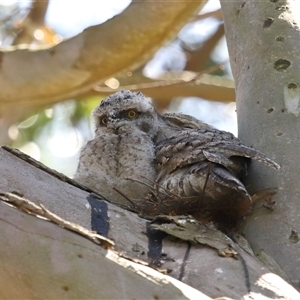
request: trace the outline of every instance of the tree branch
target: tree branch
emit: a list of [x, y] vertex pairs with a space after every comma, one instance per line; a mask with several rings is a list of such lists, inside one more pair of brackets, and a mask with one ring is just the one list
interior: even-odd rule
[[201, 48], [194, 51], [187, 51], [190, 58], [189, 60], [188, 58], [185, 68], [185, 70], [196, 71], [200, 71], [204, 68], [206, 63], [207, 63], [212, 51], [216, 46], [219, 41], [224, 35], [224, 24], [220, 24], [218, 27], [217, 31], [205, 42]]
[[[168, 106], [173, 97], [198, 97], [213, 101], [228, 102], [235, 102], [235, 92], [233, 80], [223, 77], [205, 74], [199, 75], [198, 73], [188, 72], [182, 71], [184, 72], [165, 72], [164, 80], [160, 81], [151, 80], [145, 83], [141, 83], [128, 85], [122, 85], [117, 89], [112, 89], [108, 87], [98, 86], [94, 87], [95, 91], [92, 91], [88, 94], [93, 95], [97, 93], [103, 95], [108, 95], [122, 89], [129, 89], [133, 91], [141, 91], [147, 96], [157, 100], [155, 104], [157, 108], [162, 109]], [[168, 75], [174, 79], [167, 79]], [[182, 80], [188, 76], [189, 80]]]
[[[242, 237], [237, 238], [235, 242], [212, 226], [200, 224], [187, 216], [160, 216], [157, 223], [150, 225], [148, 221], [131, 212], [105, 201], [98, 195], [80, 187], [76, 182], [44, 166], [18, 151], [6, 148], [0, 148], [0, 196], [17, 208], [13, 208], [0, 201], [0, 241], [2, 246], [0, 250], [1, 265], [0, 272], [0, 298], [83, 298], [112, 299], [137, 297], [167, 299], [208, 299], [200, 291], [213, 298], [225, 296], [235, 299], [259, 299], [263, 296], [273, 295], [281, 299], [299, 299], [299, 294], [281, 278], [273, 274], [253, 257], [252, 252]], [[98, 237], [101, 245], [96, 245], [82, 236], [88, 235], [93, 239], [96, 235], [78, 226], [95, 231], [109, 239]], [[250, 283], [251, 293], [249, 294], [242, 262], [234, 258], [237, 252], [242, 257], [248, 272], [247, 282]], [[164, 275], [150, 268], [153, 259], [160, 264], [159, 270], [171, 276]], [[160, 250], [152, 250], [153, 241], [160, 244]], [[34, 215], [41, 215], [52, 222], [42, 220]], [[113, 240], [116, 248], [110, 249], [113, 245], [109, 240]], [[69, 229], [67, 230], [57, 226], [53, 222]], [[176, 278], [182, 278], [185, 284], [179, 282]], [[30, 216], [18, 210], [30, 212]], [[76, 229], [77, 234], [68, 231]], [[155, 230], [163, 233], [157, 236]], [[150, 234], [149, 228], [155, 231]], [[121, 290], [114, 288], [118, 285]]]
[[190, 2], [180, 1], [169, 3], [158, 1], [142, 0], [144, 1], [134, 1], [123, 13], [100, 25], [87, 28], [82, 33], [51, 48], [36, 51], [32, 48], [20, 49], [13, 47], [6, 51], [2, 50], [1, 55], [0, 84], [0, 103], [41, 104], [48, 104], [80, 96], [90, 89], [94, 84], [102, 81], [122, 71], [135, 68], [153, 54], [155, 50], [172, 37], [185, 24], [187, 20], [203, 6], [206, 1], [198, 0]]

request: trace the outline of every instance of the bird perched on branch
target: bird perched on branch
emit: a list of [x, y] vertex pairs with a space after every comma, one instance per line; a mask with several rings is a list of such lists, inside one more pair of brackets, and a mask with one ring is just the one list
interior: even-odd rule
[[90, 140], [82, 149], [77, 170], [74, 179], [100, 193], [111, 202], [126, 205], [135, 210], [147, 214], [190, 214], [200, 219], [219, 220], [226, 219], [235, 220], [251, 212], [252, 200], [241, 180], [246, 174], [249, 161], [253, 159], [272, 167], [279, 169], [279, 165], [260, 152], [243, 144], [240, 140], [230, 133], [216, 129], [190, 116], [182, 114], [159, 114], [142, 93], [122, 90], [106, 98], [93, 112], [96, 127], [94, 139]]

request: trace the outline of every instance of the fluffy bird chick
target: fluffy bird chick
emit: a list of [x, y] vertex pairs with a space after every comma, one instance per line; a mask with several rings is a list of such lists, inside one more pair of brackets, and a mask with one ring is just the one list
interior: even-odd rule
[[90, 188], [96, 190], [112, 203], [127, 205], [139, 212], [147, 214], [190, 214], [201, 220], [214, 220], [218, 222], [232, 222], [250, 213], [252, 208], [252, 200], [241, 180], [246, 174], [249, 161], [253, 159], [277, 169], [279, 165], [260, 152], [243, 144], [240, 140], [230, 133], [218, 130], [190, 116], [179, 114], [159, 114], [142, 93], [122, 90], [106, 98], [93, 112], [96, 127], [95, 137], [82, 148], [78, 167], [74, 179]]

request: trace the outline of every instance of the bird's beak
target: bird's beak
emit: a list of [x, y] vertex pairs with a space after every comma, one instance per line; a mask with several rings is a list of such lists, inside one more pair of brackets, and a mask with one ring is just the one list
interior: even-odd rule
[[114, 130], [115, 131], [119, 129], [121, 127], [127, 124], [127, 122], [125, 120], [123, 121], [112, 119], [108, 119], [107, 128], [110, 129]]

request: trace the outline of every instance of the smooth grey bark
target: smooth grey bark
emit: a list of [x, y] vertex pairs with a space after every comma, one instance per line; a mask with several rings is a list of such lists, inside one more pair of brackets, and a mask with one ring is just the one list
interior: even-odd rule
[[278, 192], [273, 198], [276, 202], [276, 209], [272, 212], [262, 208], [257, 208], [247, 222], [244, 230], [246, 236], [258, 257], [273, 266], [277, 263], [285, 270], [296, 288], [300, 289], [300, 185], [299, 181], [300, 125], [300, 110], [299, 106], [300, 92], [300, 58], [299, 54], [300, 44], [300, 0], [279, 1], [275, 0], [265, 1], [231, 1], [221, 0], [225, 23], [225, 29], [232, 68], [236, 85], [237, 106], [239, 138], [247, 144], [259, 149], [281, 165], [281, 169], [277, 171], [253, 163], [250, 169], [247, 183], [250, 190], [255, 191], [265, 188], [276, 187]]
[[0, 299], [136, 299], [196, 299], [207, 300], [211, 299], [200, 292], [172, 278], [140, 264], [128, 260], [119, 256], [114, 250], [104, 249], [100, 246], [79, 235], [55, 225], [49, 222], [25, 213], [0, 202], [1, 216], [0, 220], [1, 234], [0, 240], [2, 245], [0, 249], [0, 259], [1, 263], [0, 274]]
[[[58, 299], [67, 298], [110, 299], [135, 297], [141, 299], [149, 298], [162, 299], [207, 299], [224, 296], [236, 299], [272, 299], [276, 297], [282, 299], [300, 299], [300, 294], [281, 278], [272, 273], [253, 256], [245, 240], [239, 240], [239, 245], [235, 244], [225, 235], [204, 225], [199, 227], [185, 217], [179, 219], [181, 226], [172, 223], [156, 225], [166, 229], [172, 236], [164, 236], [161, 250], [164, 255], [159, 269], [171, 271], [168, 277], [148, 267], [149, 238], [146, 233], [148, 221], [131, 212], [99, 199], [94, 199], [97, 203], [101, 203], [101, 208], [90, 206], [91, 195], [89, 190], [79, 186], [65, 176], [47, 168], [26, 155], [10, 151], [6, 148], [0, 148], [0, 199], [5, 198], [10, 199], [9, 204], [19, 208], [22, 212], [5, 204], [0, 201], [0, 241], [2, 245], [0, 252], [0, 299], [41, 298]], [[49, 210], [65, 220], [73, 223], [73, 228], [81, 225], [87, 229], [91, 229], [91, 211], [98, 210], [97, 218], [104, 221], [108, 228], [107, 237], [115, 243], [114, 249], [104, 249], [67, 230], [55, 226], [49, 222], [32, 216], [40, 213], [26, 205], [26, 199]], [[236, 250], [243, 257], [248, 271], [248, 277], [241, 261], [231, 256]], [[247, 278], [251, 291], [249, 294], [245, 283]], [[54, 222], [65, 228], [65, 222]], [[115, 286], [122, 286], [120, 292]], [[27, 216], [24, 211], [33, 214]], [[189, 243], [184, 239], [189, 236]]]

